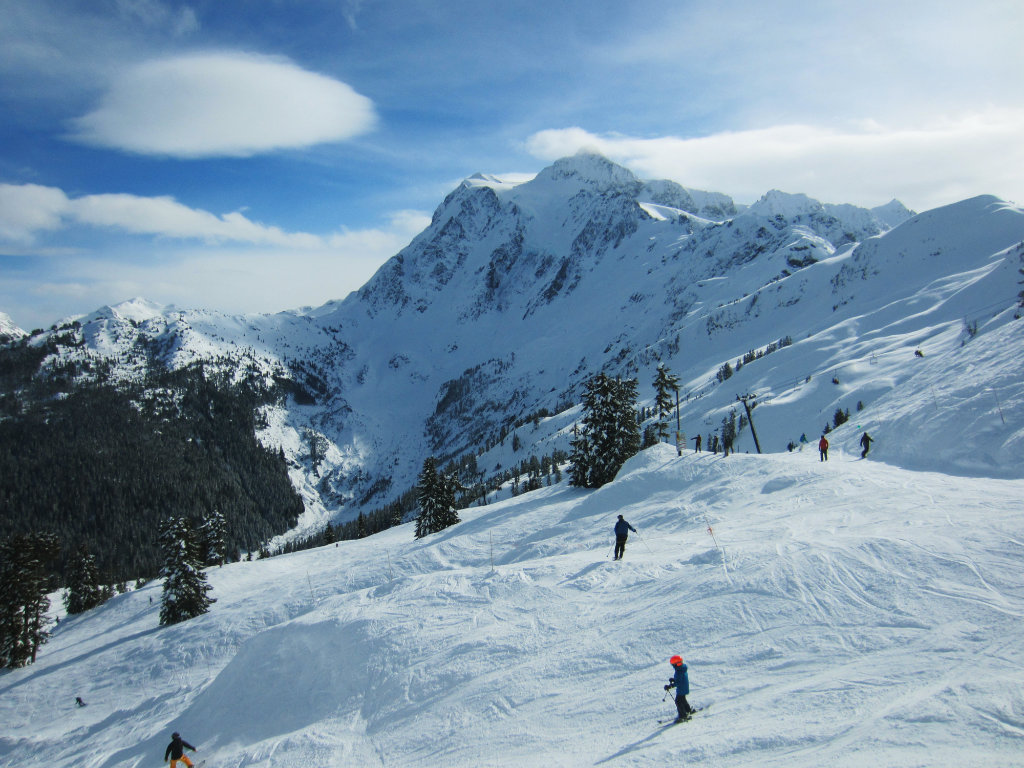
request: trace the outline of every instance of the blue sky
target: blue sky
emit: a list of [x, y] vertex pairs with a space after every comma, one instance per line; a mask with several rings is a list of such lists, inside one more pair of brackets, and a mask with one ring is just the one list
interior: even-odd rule
[[1024, 4], [1016, 0], [873, 2], [563, 0], [550, 3], [474, 0], [0, 0], [0, 309], [26, 330], [140, 295], [162, 304], [236, 312], [272, 312], [345, 297], [421, 230], [446, 193], [470, 173], [529, 174], [583, 147], [598, 150], [646, 178], [669, 178], [691, 187], [724, 192], [747, 204], [772, 188], [871, 207], [896, 197], [918, 211], [986, 192], [1024, 204], [1024, 62]]

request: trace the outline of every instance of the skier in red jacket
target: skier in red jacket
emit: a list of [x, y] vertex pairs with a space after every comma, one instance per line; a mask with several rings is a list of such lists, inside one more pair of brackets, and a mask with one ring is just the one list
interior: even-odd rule
[[820, 456], [820, 461], [828, 461], [828, 454], [829, 442], [823, 434], [818, 444]]

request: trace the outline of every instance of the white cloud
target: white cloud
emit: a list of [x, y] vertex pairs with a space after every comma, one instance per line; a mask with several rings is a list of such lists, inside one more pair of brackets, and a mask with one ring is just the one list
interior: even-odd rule
[[[237, 212], [220, 216], [187, 207], [169, 198], [144, 198], [127, 195], [95, 195], [70, 199], [59, 189], [29, 185], [0, 185], [0, 239], [17, 237], [19, 242], [30, 243], [34, 235], [76, 225], [91, 225], [108, 230], [101, 252], [93, 253], [81, 247], [71, 253], [51, 245], [4, 248], [4, 252], [40, 256], [28, 270], [0, 278], [0, 304], [22, 327], [47, 327], [58, 319], [137, 296], [183, 307], [202, 307], [231, 313], [272, 312], [339, 299], [360, 288], [385, 261], [400, 250], [430, 223], [430, 213], [406, 210], [394, 212], [381, 226], [337, 231], [321, 235], [288, 232], [251, 221]], [[117, 240], [117, 232], [157, 236], [140, 258], [137, 242]]]
[[254, 222], [237, 212], [227, 213], [219, 216], [206, 211], [190, 208], [169, 197], [148, 198], [125, 194], [86, 195], [71, 202], [69, 212], [78, 222], [94, 226], [109, 227], [136, 234], [148, 234], [174, 238], [195, 238], [212, 242], [227, 241], [243, 242], [261, 245], [284, 245], [294, 247], [318, 247], [321, 243], [319, 236], [300, 233], [287, 233], [278, 228]]
[[879, 205], [896, 196], [913, 209], [924, 210], [978, 194], [993, 194], [1018, 202], [1024, 202], [1024, 183], [1017, 169], [1024, 167], [1024, 109], [995, 109], [915, 126], [892, 127], [869, 122], [841, 129], [808, 124], [783, 125], [690, 138], [676, 137], [640, 138], [614, 134], [598, 135], [579, 128], [544, 130], [531, 135], [526, 147], [534, 156], [548, 161], [574, 153], [582, 148], [595, 149], [647, 178], [671, 178], [687, 186], [730, 194], [741, 202], [751, 202], [772, 188], [805, 193], [826, 202]]
[[169, 197], [143, 197], [126, 194], [101, 194], [70, 198], [60, 189], [29, 184], [23, 185], [0, 184], [0, 237], [17, 242], [29, 242], [40, 232], [61, 229], [73, 223], [114, 229], [129, 233], [181, 239], [199, 239], [211, 242], [233, 241], [253, 244], [309, 248], [322, 247], [323, 241], [319, 236], [302, 233], [288, 233], [278, 228], [254, 222], [237, 212], [219, 215], [186, 206]]
[[371, 101], [340, 81], [302, 69], [287, 60], [236, 52], [222, 52], [185, 55], [145, 62], [119, 75], [94, 111], [74, 121], [73, 138], [86, 143], [137, 153], [192, 158], [219, 156], [246, 156], [282, 148], [297, 148], [348, 139], [372, 129], [377, 118]]
[[143, 197], [127, 194], [99, 194], [70, 198], [60, 189], [29, 184], [23, 185], [0, 184], [0, 238], [19, 243], [29, 243], [39, 232], [52, 232], [74, 224], [111, 229], [130, 234], [147, 235], [170, 239], [195, 239], [214, 244], [233, 243], [311, 251], [324, 250], [363, 250], [378, 258], [384, 249], [393, 249], [382, 258], [392, 255], [430, 223], [428, 214], [415, 211], [399, 211], [391, 214], [388, 224], [384, 229], [343, 230], [324, 235], [287, 231], [251, 220], [237, 211], [219, 215], [186, 206], [169, 197]]
[[59, 229], [63, 226], [63, 217], [67, 212], [69, 201], [66, 195], [59, 189], [31, 184], [20, 185], [0, 184], [0, 238], [17, 242], [30, 242], [37, 232]]

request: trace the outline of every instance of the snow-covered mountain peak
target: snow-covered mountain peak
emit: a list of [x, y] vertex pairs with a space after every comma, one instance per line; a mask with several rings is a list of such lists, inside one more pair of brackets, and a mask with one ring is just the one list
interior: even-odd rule
[[[564, 414], [577, 401], [585, 379], [599, 371], [641, 380], [642, 398], [658, 362], [668, 365], [694, 396], [681, 405], [681, 432], [711, 434], [735, 405], [738, 388], [777, 395], [757, 411], [774, 450], [804, 431], [810, 436], [840, 408], [870, 407], [882, 392], [904, 385], [912, 371], [894, 363], [882, 385], [832, 371], [891, 356], [895, 360], [929, 341], [929, 356], [959, 347], [965, 320], [987, 322], [994, 295], [1004, 310], [1015, 303], [1024, 219], [1020, 210], [987, 196], [914, 217], [897, 200], [873, 210], [772, 191], [745, 212], [723, 194], [698, 192], [670, 181], [640, 181], [631, 172], [598, 155], [584, 153], [557, 161], [527, 182], [479, 173], [465, 180], [439, 205], [431, 225], [386, 263], [358, 293], [314, 310], [244, 318], [174, 311], [140, 299], [99, 310], [83, 328], [83, 351], [117, 358], [123, 368], [150, 364], [140, 351], [157, 350], [169, 366], [216, 358], [289, 380], [289, 391], [302, 393], [302, 402], [284, 402], [261, 440], [287, 452], [316, 521], [343, 520], [391, 501], [414, 484], [423, 458], [476, 454], [489, 479], [526, 458], [502, 442], [513, 425], [537, 413]], [[569, 438], [553, 424], [518, 434], [529, 454], [566, 449]], [[302, 437], [312, 429], [330, 443], [327, 461], [314, 472]], [[723, 388], [715, 372], [743, 360], [743, 374]], [[766, 365], [757, 352], [792, 341]], [[1013, 475], [1004, 465], [999, 452], [995, 471]]]
[[915, 215], [915, 212], [909, 209], [899, 200], [893, 199], [888, 203], [872, 208], [871, 211], [878, 219], [890, 228], [894, 228]]
[[28, 335], [25, 331], [15, 324], [11, 318], [6, 313], [0, 312], [0, 338], [6, 337], [10, 339], [18, 339]]
[[558, 160], [540, 172], [531, 183], [539, 185], [553, 183], [564, 184], [568, 181], [593, 190], [601, 190], [609, 188], [631, 188], [639, 185], [639, 180], [631, 171], [594, 152], [583, 150], [574, 155]]
[[819, 213], [824, 210], [822, 203], [802, 193], [787, 193], [777, 190], [771, 190], [764, 195], [748, 209], [747, 214], [770, 218], [780, 215], [786, 218], [791, 218]]
[[163, 318], [165, 313], [172, 309], [139, 296], [129, 300], [112, 305], [107, 305], [100, 308], [90, 315], [83, 317], [82, 321], [87, 322], [112, 319], [140, 323]]

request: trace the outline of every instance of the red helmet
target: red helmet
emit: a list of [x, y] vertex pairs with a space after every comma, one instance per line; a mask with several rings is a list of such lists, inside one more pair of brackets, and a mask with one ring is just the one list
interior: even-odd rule
[[676, 655], [670, 658], [670, 664], [673, 666], [679, 666], [683, 664], [683, 659], [680, 655]]

